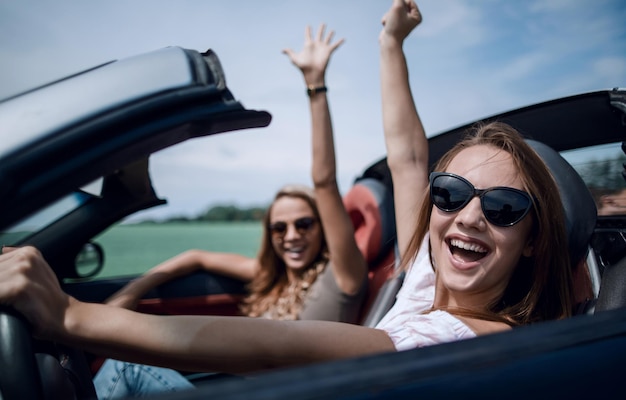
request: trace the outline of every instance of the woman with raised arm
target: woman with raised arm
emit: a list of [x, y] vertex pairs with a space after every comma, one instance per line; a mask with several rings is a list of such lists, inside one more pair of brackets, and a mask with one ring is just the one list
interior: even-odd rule
[[[92, 352], [129, 360], [189, 370], [241, 373], [412, 348], [465, 339], [510, 329], [515, 326], [571, 316], [571, 276], [562, 205], [555, 182], [543, 161], [513, 128], [500, 122], [477, 127], [440, 159], [429, 176], [424, 166], [421, 177], [404, 189], [426, 194], [417, 198], [412, 208], [407, 202], [405, 210], [415, 213], [414, 221], [404, 228], [403, 266], [408, 272], [402, 290], [407, 294], [434, 286], [434, 294], [430, 302], [408, 296], [394, 306], [376, 328], [324, 321], [277, 321], [254, 318], [195, 316], [152, 316], [99, 304], [82, 303], [62, 292], [51, 271], [37, 250], [31, 247], [22, 248], [0, 257], [0, 302], [12, 305], [33, 324], [37, 336], [79, 347]], [[395, 0], [385, 17], [381, 41], [383, 94], [404, 90], [403, 101], [410, 101], [408, 85], [386, 75], [392, 70], [383, 66], [387, 62], [404, 62], [400, 48], [385, 48], [385, 35], [391, 35], [398, 47], [419, 21], [413, 1]], [[408, 124], [411, 133], [405, 135], [402, 121], [405, 117], [415, 120], [415, 116], [390, 112], [385, 104], [385, 133], [390, 151], [399, 143], [414, 141], [416, 154], [423, 154], [426, 141], [413, 135], [423, 135], [423, 130]], [[434, 271], [431, 282], [423, 267], [430, 258]], [[392, 157], [402, 161], [402, 151]], [[396, 82], [397, 88], [383, 87]]]
[[324, 24], [313, 38], [310, 27], [306, 27], [304, 48], [297, 53], [290, 49], [282, 50], [303, 74], [310, 105], [312, 132], [312, 170], [313, 190], [301, 185], [287, 185], [278, 191], [264, 219], [262, 246], [256, 259], [235, 254], [195, 250], [186, 251], [156, 266], [109, 298], [106, 303], [134, 310], [142, 297], [153, 288], [170, 280], [201, 270], [220, 274], [248, 282], [250, 293], [244, 300], [241, 308], [243, 315], [276, 319], [319, 319], [355, 323], [358, 317], [367, 286], [367, 264], [356, 243], [352, 223], [345, 208], [337, 185], [333, 134], [325, 80], [326, 70], [332, 54], [343, 43], [343, 39], [333, 42], [334, 31], [326, 35]]
[[[306, 27], [304, 48], [298, 54], [289, 48], [283, 51], [303, 74], [310, 106], [312, 130], [312, 170], [313, 190], [303, 186], [287, 185], [278, 192], [265, 217], [263, 243], [257, 259], [234, 254], [190, 250], [162, 263], [131, 283], [107, 300], [108, 304], [133, 309], [141, 297], [152, 288], [172, 279], [201, 269], [249, 282], [250, 292], [241, 305], [242, 313], [247, 316], [283, 320], [322, 320], [357, 323], [367, 288], [367, 264], [355, 241], [353, 226], [346, 210], [337, 184], [333, 134], [325, 81], [326, 70], [332, 53], [342, 44], [343, 40], [333, 42], [333, 31], [327, 35], [323, 24], [313, 38], [310, 27]], [[107, 359], [94, 380], [99, 399], [139, 396], [152, 392], [173, 391], [192, 387], [191, 383], [176, 371]]]
[[394, 1], [392, 7], [382, 19], [383, 28], [379, 36], [382, 113], [388, 165], [391, 173], [393, 182], [398, 246], [402, 257], [406, 254], [406, 248], [415, 228], [419, 207], [423, 199], [423, 191], [418, 189], [427, 187], [428, 147], [425, 132], [415, 106], [409, 84], [409, 74], [402, 46], [405, 39], [416, 26], [421, 23], [422, 17], [415, 2]]

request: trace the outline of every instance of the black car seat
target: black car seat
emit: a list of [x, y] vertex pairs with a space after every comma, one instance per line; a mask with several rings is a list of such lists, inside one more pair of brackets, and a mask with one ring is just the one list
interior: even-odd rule
[[623, 257], [621, 260], [605, 268], [602, 277], [602, 283], [600, 287], [599, 294], [594, 309], [594, 313], [620, 308], [626, 307], [626, 257]]
[[575, 313], [587, 313], [594, 300], [595, 295], [592, 287], [591, 276], [588, 269], [587, 256], [589, 254], [591, 237], [596, 226], [597, 210], [595, 202], [587, 186], [575, 169], [557, 152], [550, 147], [540, 142], [533, 140], [527, 140], [528, 144], [539, 154], [550, 170], [556, 181], [563, 204], [570, 257], [572, 263], [574, 283], [574, 299], [576, 307]]

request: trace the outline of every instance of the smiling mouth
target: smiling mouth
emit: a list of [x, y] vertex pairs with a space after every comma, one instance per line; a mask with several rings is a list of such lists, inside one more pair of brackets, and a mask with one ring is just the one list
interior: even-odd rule
[[474, 262], [479, 260], [485, 257], [489, 250], [475, 243], [468, 243], [457, 239], [453, 239], [448, 242], [449, 249], [452, 255], [457, 259], [464, 262]]
[[290, 254], [294, 256], [298, 256], [304, 252], [304, 247], [295, 247], [293, 248], [285, 249], [285, 253]]

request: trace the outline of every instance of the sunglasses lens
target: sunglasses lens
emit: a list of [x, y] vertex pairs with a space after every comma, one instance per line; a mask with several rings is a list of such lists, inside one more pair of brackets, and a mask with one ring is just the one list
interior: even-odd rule
[[529, 198], [523, 193], [512, 189], [495, 189], [484, 193], [481, 204], [486, 218], [495, 225], [502, 226], [510, 226], [520, 221], [526, 214], [530, 208], [531, 202]]
[[[303, 217], [295, 220], [293, 224], [298, 233], [302, 235], [308, 231], [315, 225], [316, 219], [312, 217]], [[288, 226], [286, 222], [279, 221], [269, 225], [269, 230], [273, 235], [277, 236], [281, 236], [286, 234]]]
[[465, 182], [453, 176], [445, 175], [441, 175], [434, 178], [431, 185], [431, 198], [434, 205], [444, 211], [455, 211], [464, 207], [474, 194], [473, 188], [471, 187]]
[[306, 218], [302, 218], [295, 220], [294, 224], [297, 230], [301, 233], [305, 232], [312, 228], [315, 222], [315, 219], [310, 217], [304, 217]]
[[276, 235], [281, 235], [285, 233], [287, 228], [287, 227], [286, 223], [282, 222], [275, 222], [277, 223], [270, 224], [269, 227], [270, 232]]

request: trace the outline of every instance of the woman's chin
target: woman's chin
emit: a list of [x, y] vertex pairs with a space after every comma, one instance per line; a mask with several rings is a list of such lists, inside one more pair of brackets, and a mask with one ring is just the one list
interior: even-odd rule
[[288, 268], [295, 271], [303, 270], [310, 266], [312, 262], [313, 261], [308, 258], [303, 257], [301, 258], [296, 258], [298, 259], [290, 258], [284, 259], [284, 261], [287, 267]]

